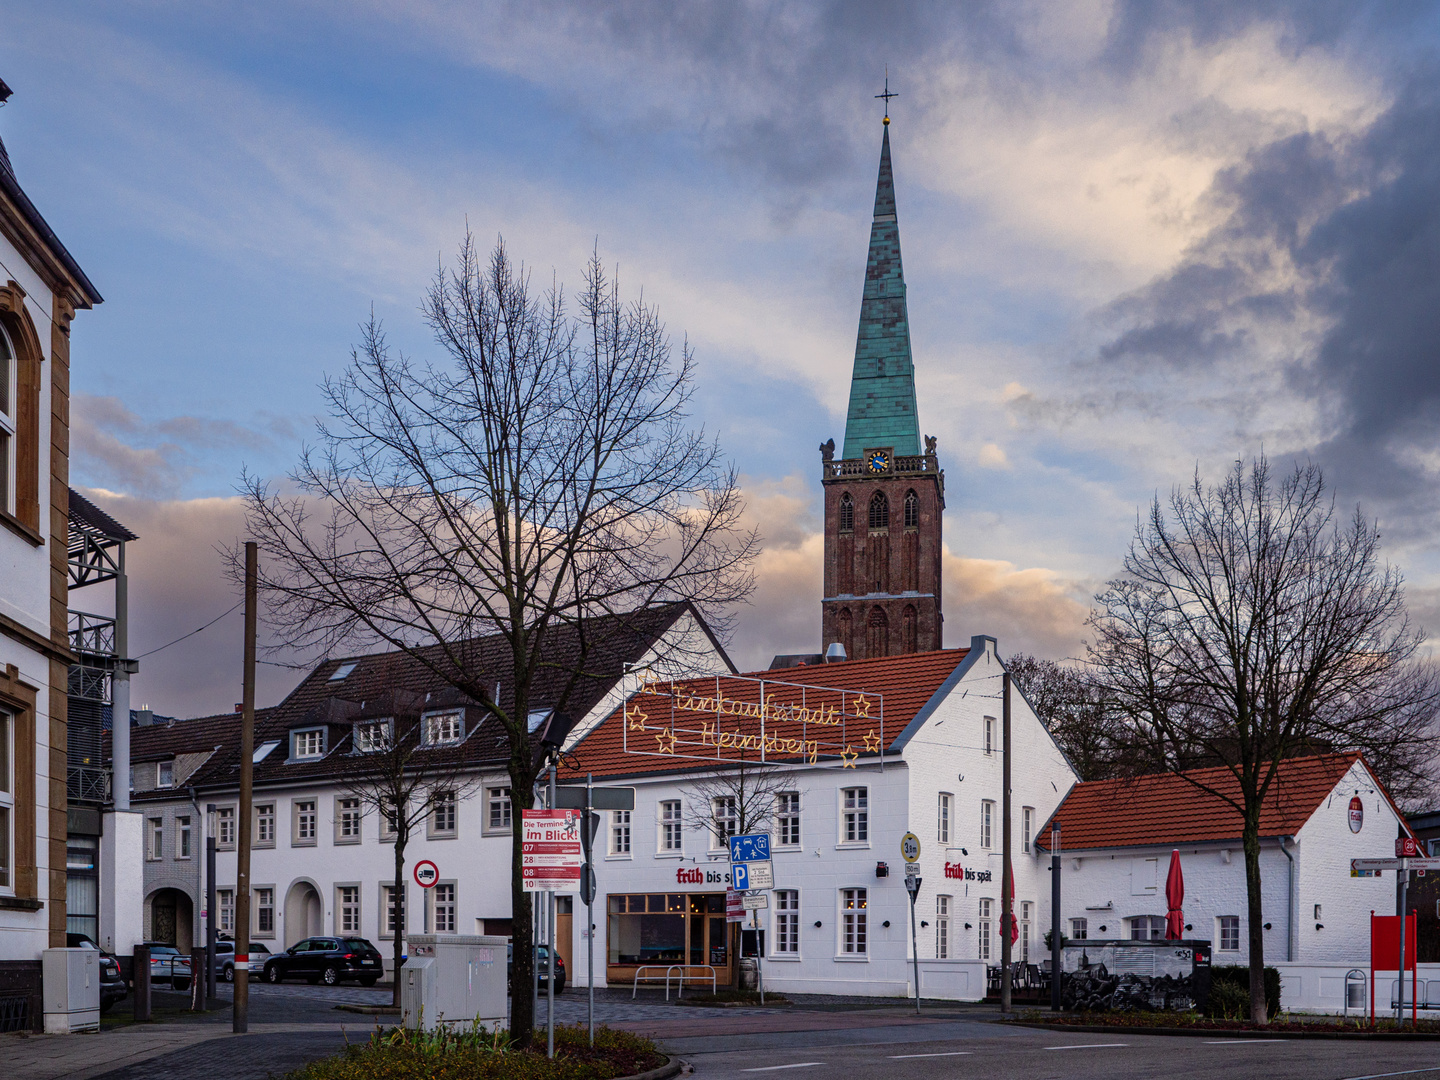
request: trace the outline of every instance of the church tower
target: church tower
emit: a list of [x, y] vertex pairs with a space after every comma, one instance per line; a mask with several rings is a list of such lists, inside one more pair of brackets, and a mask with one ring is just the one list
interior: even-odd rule
[[880, 657], [942, 648], [941, 579], [941, 523], [944, 504], [944, 476], [938, 465], [934, 437], [926, 437], [922, 453], [890, 151], [887, 114], [884, 127], [869, 250], [842, 454], [836, 459], [833, 439], [821, 446], [825, 511], [825, 560], [822, 608], [822, 649], [839, 641], [850, 658]]

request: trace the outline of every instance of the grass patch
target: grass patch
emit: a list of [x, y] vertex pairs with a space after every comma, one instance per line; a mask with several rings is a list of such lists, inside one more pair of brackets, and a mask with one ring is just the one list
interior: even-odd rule
[[594, 1048], [590, 1046], [585, 1025], [557, 1025], [555, 1032], [556, 1058], [546, 1058], [544, 1031], [537, 1031], [536, 1043], [528, 1050], [515, 1049], [507, 1032], [473, 1027], [466, 1030], [443, 1029], [428, 1033], [399, 1028], [377, 1030], [367, 1043], [350, 1046], [341, 1054], [317, 1061], [286, 1075], [285, 1080], [612, 1080], [657, 1068], [664, 1060], [651, 1039], [602, 1026], [596, 1028]]

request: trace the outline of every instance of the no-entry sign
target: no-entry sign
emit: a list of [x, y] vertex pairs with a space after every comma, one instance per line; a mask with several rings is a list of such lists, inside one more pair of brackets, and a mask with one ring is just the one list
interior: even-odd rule
[[574, 810], [522, 810], [522, 886], [524, 891], [546, 891], [574, 893], [579, 892], [583, 859], [580, 829], [581, 814]]

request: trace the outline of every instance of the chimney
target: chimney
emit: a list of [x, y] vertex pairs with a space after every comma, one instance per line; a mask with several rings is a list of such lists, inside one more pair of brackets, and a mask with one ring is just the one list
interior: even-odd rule
[[843, 644], [839, 642], [834, 642], [829, 645], [825, 654], [825, 663], [832, 663], [842, 662], [848, 660], [846, 650]]
[[154, 719], [153, 711], [147, 707], [135, 711], [135, 723], [139, 726], [144, 727], [153, 725]]

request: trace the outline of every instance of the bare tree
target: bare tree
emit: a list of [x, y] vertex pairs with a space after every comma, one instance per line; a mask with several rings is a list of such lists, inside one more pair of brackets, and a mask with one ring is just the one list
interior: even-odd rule
[[1106, 779], [1131, 772], [1133, 731], [1107, 707], [1102, 687], [1089, 670], [1023, 654], [1016, 654], [1005, 661], [1017, 687], [1084, 780]]
[[[366, 703], [365, 714], [355, 720], [355, 760], [340, 782], [344, 793], [358, 802], [361, 813], [372, 811], [379, 817], [382, 837], [393, 844], [393, 1006], [400, 1007], [401, 985], [400, 974], [407, 917], [404, 904], [406, 851], [411, 837], [434, 814], [446, 819], [436, 823], [437, 829], [454, 829], [459, 801], [477, 789], [482, 780], [473, 762], [467, 761], [463, 748], [464, 708], [422, 716], [423, 695], [392, 689], [379, 701]], [[380, 912], [382, 929], [388, 913]]]
[[1122, 579], [1110, 582], [1089, 622], [1097, 635], [1089, 654], [1105, 695], [1136, 733], [1135, 746], [1149, 748], [1152, 768], [1180, 771], [1199, 763], [1224, 765], [1238, 786], [1239, 796], [1186, 779], [1233, 806], [1242, 815], [1248, 906], [1251, 1012], [1256, 1023], [1265, 1023], [1259, 824], [1262, 807], [1283, 759], [1313, 749], [1360, 750], [1391, 762], [1401, 772], [1414, 766], [1401, 748], [1429, 738], [1440, 695], [1434, 668], [1415, 662], [1422, 637], [1407, 623], [1400, 572], [1380, 562], [1378, 530], [1357, 511], [1348, 521], [1338, 517], [1317, 466], [1298, 467], [1277, 486], [1263, 457], [1247, 469], [1238, 461], [1218, 486], [1206, 488], [1197, 473], [1190, 487], [1173, 491], [1166, 509], [1157, 497], [1131, 544]]
[[[501, 242], [486, 261], [467, 233], [453, 269], [440, 268], [422, 308], [442, 353], [436, 363], [418, 364], [393, 353], [373, 316], [345, 374], [324, 384], [331, 415], [291, 476], [299, 495], [280, 494], [259, 478], [245, 478], [249, 532], [260, 544], [262, 583], [271, 617], [284, 645], [330, 649], [366, 642], [401, 650], [480, 705], [507, 734], [511, 788], [523, 808], [543, 763], [527, 721], [537, 676], [562, 666], [569, 682], [543, 704], [562, 712], [595, 644], [586, 628], [661, 602], [694, 601], [724, 631], [719, 609], [748, 595], [759, 537], [740, 523], [744, 501], [716, 443], [686, 425], [695, 362], [687, 346], [676, 353], [654, 307], [624, 301], [598, 260], [591, 258], [573, 315], [558, 285], [537, 296]], [[511, 852], [515, 986], [528, 984], [533, 963], [531, 905], [520, 876], [522, 830], [516, 828]], [[503, 705], [469, 658], [467, 642], [498, 633], [511, 646]], [[529, 996], [514, 997], [511, 1029], [524, 1044], [532, 1037], [533, 1011]], [[563, 626], [580, 639], [578, 654], [558, 661], [546, 653], [547, 640]]]

